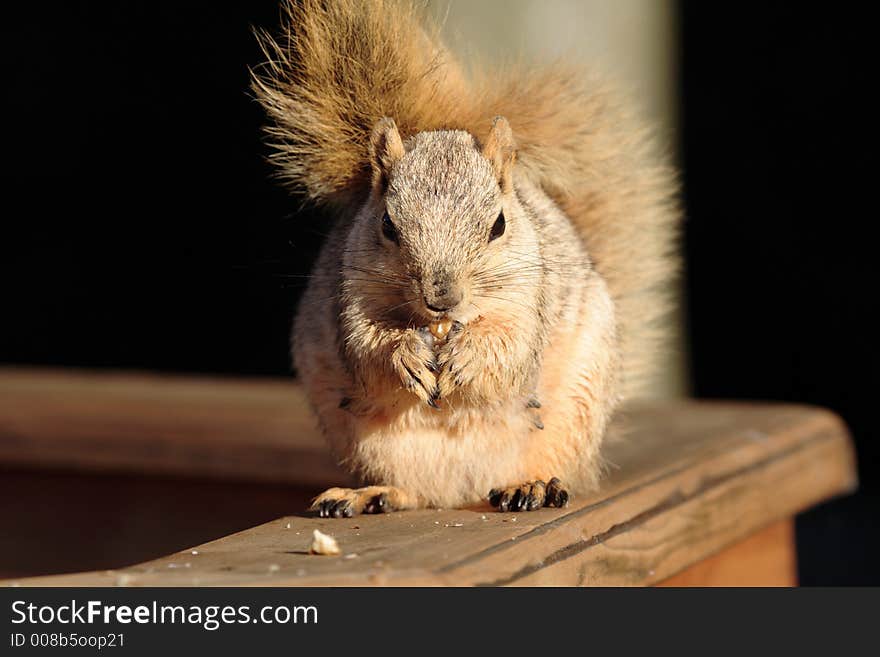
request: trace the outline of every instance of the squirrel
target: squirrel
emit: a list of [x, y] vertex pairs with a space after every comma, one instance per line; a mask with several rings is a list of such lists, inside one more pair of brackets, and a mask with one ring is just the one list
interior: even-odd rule
[[429, 507], [450, 508], [488, 501], [502, 512], [566, 506], [571, 496], [595, 489], [604, 467], [600, 450], [611, 415], [653, 373], [664, 335], [657, 322], [670, 306], [665, 291], [676, 270], [677, 185], [673, 170], [655, 150], [648, 132], [606, 86], [561, 61], [547, 67], [465, 72], [439, 39], [437, 26], [410, 0], [284, 0], [280, 36], [256, 32], [266, 61], [252, 72], [252, 89], [269, 116], [266, 132], [279, 177], [308, 202], [328, 208], [335, 219], [300, 302], [292, 332], [293, 364], [335, 457], [363, 484], [357, 488], [333, 487], [317, 497], [310, 508], [325, 518]]

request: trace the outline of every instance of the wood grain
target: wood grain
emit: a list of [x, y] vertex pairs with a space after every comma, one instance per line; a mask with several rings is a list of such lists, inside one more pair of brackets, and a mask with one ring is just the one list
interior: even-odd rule
[[[641, 585], [658, 583], [769, 525], [856, 486], [853, 450], [845, 427], [835, 415], [817, 408], [770, 404], [671, 402], [635, 405], [620, 416], [614, 434], [626, 434], [609, 444], [607, 455], [613, 467], [599, 492], [573, 501], [568, 509], [501, 515], [484, 506], [461, 510], [429, 510], [338, 520], [292, 515], [131, 568], [16, 580], [12, 583], [31, 585], [563, 585]], [[197, 474], [326, 485], [338, 482], [335, 466], [328, 459], [295, 382], [282, 381], [218, 381], [172, 377], [6, 371], [0, 377], [0, 461], [108, 470]], [[345, 554], [339, 558], [307, 554], [313, 528], [337, 536]]]

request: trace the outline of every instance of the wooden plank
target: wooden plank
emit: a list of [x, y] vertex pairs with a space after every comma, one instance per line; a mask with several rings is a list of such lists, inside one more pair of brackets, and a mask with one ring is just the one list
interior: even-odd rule
[[658, 584], [663, 587], [702, 587], [713, 586], [736, 587], [750, 586], [771, 587], [791, 587], [797, 585], [797, 567], [794, 522], [791, 518], [773, 524], [736, 544], [691, 566], [685, 570]]
[[0, 368], [0, 464], [30, 467], [77, 469], [105, 472], [128, 472], [324, 486], [327, 481], [344, 481], [346, 476], [329, 457], [301, 391], [292, 379], [219, 379], [152, 374]]
[[[856, 484], [853, 450], [844, 426], [835, 415], [820, 409], [787, 405], [690, 402], [670, 402], [636, 405], [623, 414], [628, 436], [609, 445], [608, 457], [615, 466], [598, 493], [574, 500], [568, 509], [501, 515], [484, 506], [462, 510], [427, 510], [341, 520], [292, 515], [159, 559], [125, 569], [25, 579], [14, 583], [32, 585], [376, 585], [641, 585], [658, 583], [764, 527], [838, 494], [853, 490]], [[103, 447], [117, 433], [143, 447], [158, 427], [169, 454], [175, 441], [199, 445], [204, 458], [214, 450], [238, 450], [234, 443], [247, 433], [248, 447], [259, 452], [269, 445], [283, 458], [285, 435], [291, 452], [320, 451], [315, 434], [286, 435], [284, 427], [305, 427], [294, 387], [288, 384], [221, 384], [219, 391], [206, 381], [190, 391], [183, 382], [150, 379], [141, 392], [150, 400], [120, 390], [124, 381], [106, 388], [114, 403], [91, 401], [92, 420], [76, 406], [90, 398], [84, 391], [70, 403], [74, 381], [65, 381], [49, 404], [38, 402], [39, 394], [17, 396], [29, 404], [30, 414], [44, 413], [50, 405], [54, 422], [42, 424], [19, 411], [0, 408], [4, 436], [9, 415], [15, 416], [32, 441], [41, 442], [41, 433], [59, 431], [67, 437], [54, 442], [60, 448], [86, 440], [106, 409], [114, 417], [109, 429], [102, 427]], [[337, 536], [345, 554], [341, 557], [321, 557], [307, 554], [313, 528]], [[151, 403], [184, 419], [185, 432], [170, 416], [155, 421], [147, 428], [128, 425], [157, 413], [148, 411]], [[213, 473], [232, 471], [242, 475], [262, 460], [254, 459], [238, 469], [218, 457]], [[296, 478], [303, 460], [288, 459], [284, 476]], [[178, 471], [193, 453], [192, 449], [176, 452]], [[76, 431], [63, 430], [62, 416], [80, 423]], [[149, 467], [172, 467], [170, 460], [149, 460]], [[220, 399], [226, 406], [221, 414], [207, 412]], [[246, 433], [247, 417], [253, 413], [255, 425]], [[177, 394], [200, 410], [194, 414]], [[234, 431], [224, 428], [227, 418], [233, 418]], [[269, 408], [274, 421], [261, 420]]]

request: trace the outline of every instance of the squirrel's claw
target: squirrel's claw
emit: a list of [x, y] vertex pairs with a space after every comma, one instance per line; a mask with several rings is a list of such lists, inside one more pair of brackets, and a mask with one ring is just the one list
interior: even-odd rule
[[567, 506], [570, 496], [568, 492], [563, 486], [562, 482], [557, 478], [553, 476], [547, 485], [545, 496], [545, 506], [554, 506], [560, 508]]
[[538, 412], [542, 405], [534, 395], [526, 401], [526, 411], [531, 420], [533, 426], [539, 430], [543, 430], [545, 428], [542, 420]]

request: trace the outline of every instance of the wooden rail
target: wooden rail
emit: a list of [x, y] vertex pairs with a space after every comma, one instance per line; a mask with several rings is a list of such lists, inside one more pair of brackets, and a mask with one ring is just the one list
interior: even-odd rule
[[345, 476], [329, 456], [299, 388], [292, 380], [201, 378], [139, 373], [119, 373], [0, 368], [0, 464], [86, 470], [92, 472], [131, 472], [322, 486]]
[[[342, 519], [320, 519], [304, 513], [292, 515], [158, 559], [123, 569], [8, 580], [7, 585], [139, 585], [162, 586], [217, 585], [317, 586], [382, 585], [645, 585], [658, 583], [770, 526], [782, 527], [795, 513], [856, 487], [854, 455], [846, 429], [836, 416], [822, 409], [789, 405], [681, 401], [642, 404], [628, 408], [619, 420], [627, 425], [626, 437], [609, 444], [607, 455], [613, 466], [598, 493], [574, 499], [568, 508], [502, 515], [485, 505], [461, 510], [429, 510]], [[188, 475], [302, 483], [318, 487], [338, 483], [341, 476], [326, 454], [296, 384], [288, 381], [227, 381], [142, 375], [63, 373], [26, 370], [0, 370], [0, 463], [21, 466], [75, 467], [84, 470]], [[344, 553], [337, 557], [309, 555], [308, 548], [314, 528], [337, 537]]]

